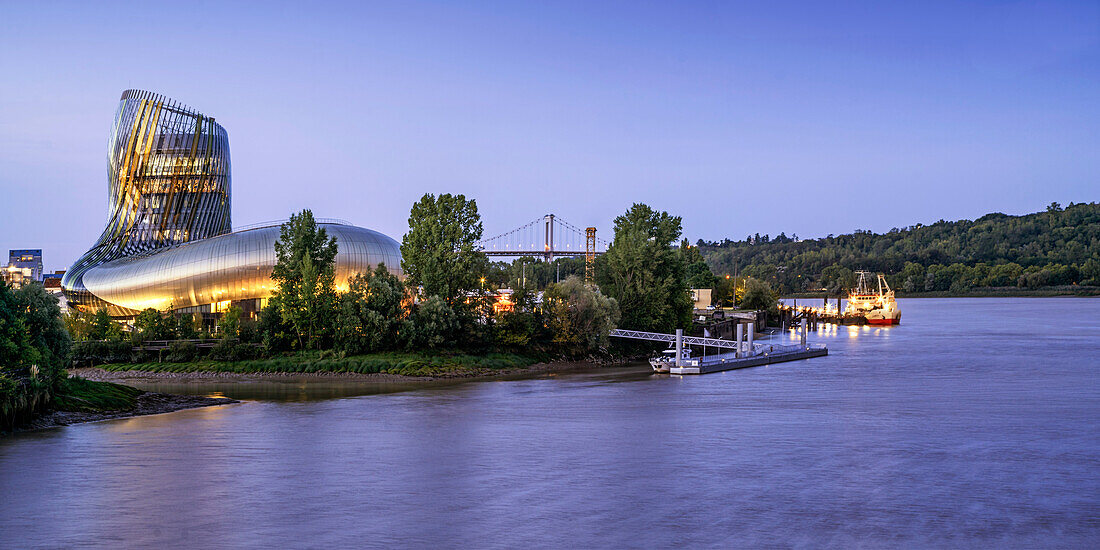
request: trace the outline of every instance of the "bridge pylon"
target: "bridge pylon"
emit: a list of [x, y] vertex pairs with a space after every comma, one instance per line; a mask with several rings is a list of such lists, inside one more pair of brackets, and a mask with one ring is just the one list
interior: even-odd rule
[[590, 285], [594, 283], [594, 263], [596, 252], [596, 227], [586, 227], [585, 278], [585, 282]]

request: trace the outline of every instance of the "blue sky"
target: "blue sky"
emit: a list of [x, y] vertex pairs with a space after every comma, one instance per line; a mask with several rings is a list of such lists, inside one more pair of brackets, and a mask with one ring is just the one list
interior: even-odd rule
[[694, 241], [784, 231], [806, 237], [978, 216], [991, 211], [1019, 214], [1040, 210], [1048, 203], [1100, 201], [1100, 4], [1093, 2], [875, 2], [831, 4], [822, 2], [646, 2], [142, 3], [0, 2], [0, 248], [45, 248], [46, 269], [64, 269], [98, 237], [106, 218], [105, 143], [120, 91], [137, 87], [168, 95], [217, 118], [228, 129], [232, 151], [235, 225], [278, 219], [307, 206], [319, 216], [343, 218], [401, 239], [411, 203], [425, 192], [463, 193], [478, 200], [487, 234], [499, 233], [551, 211], [576, 226], [594, 225], [610, 238], [612, 218], [639, 201], [684, 217], [685, 235]]

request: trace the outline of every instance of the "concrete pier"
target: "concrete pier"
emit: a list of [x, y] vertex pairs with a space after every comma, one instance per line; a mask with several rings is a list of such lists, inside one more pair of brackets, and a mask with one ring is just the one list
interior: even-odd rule
[[782, 346], [783, 349], [777, 349], [773, 351], [764, 351], [753, 356], [737, 357], [735, 353], [728, 353], [700, 358], [698, 366], [692, 366], [674, 367], [670, 369], [670, 374], [704, 374], [798, 360], [829, 355], [825, 346]]

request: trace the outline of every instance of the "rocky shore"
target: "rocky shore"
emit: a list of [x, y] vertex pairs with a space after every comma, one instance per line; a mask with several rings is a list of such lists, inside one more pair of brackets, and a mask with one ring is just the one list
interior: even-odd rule
[[135, 406], [129, 410], [97, 412], [78, 412], [56, 411], [40, 416], [17, 431], [23, 431], [43, 429], [104, 420], [140, 416], [173, 412], [185, 409], [231, 404], [240, 402], [232, 399], [168, 394], [151, 392], [146, 392], [135, 398]]

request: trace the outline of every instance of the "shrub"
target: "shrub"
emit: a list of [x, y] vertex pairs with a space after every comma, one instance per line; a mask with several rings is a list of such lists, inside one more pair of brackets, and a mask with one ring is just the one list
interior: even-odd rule
[[164, 360], [171, 362], [188, 362], [194, 360], [199, 354], [198, 348], [192, 342], [173, 342], [169, 347]]
[[78, 366], [91, 366], [106, 363], [130, 362], [132, 353], [132, 344], [128, 341], [80, 341], [75, 343], [72, 348], [72, 355], [73, 363]]

